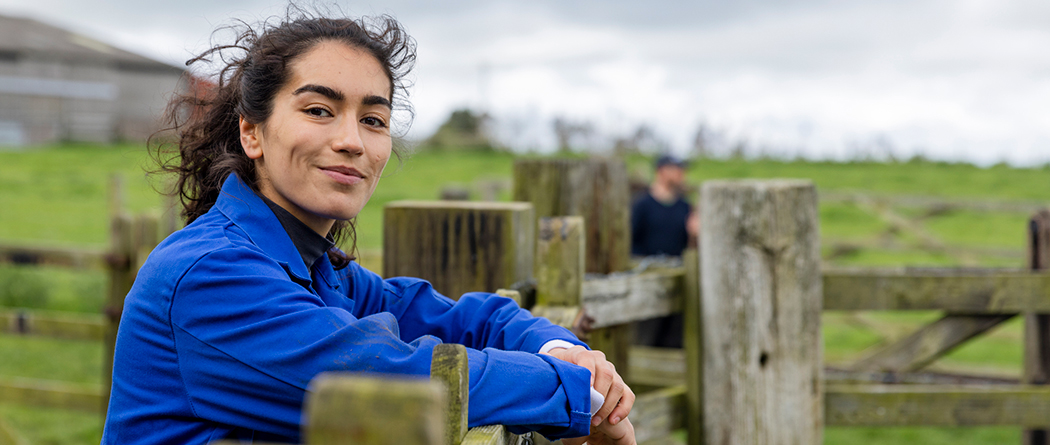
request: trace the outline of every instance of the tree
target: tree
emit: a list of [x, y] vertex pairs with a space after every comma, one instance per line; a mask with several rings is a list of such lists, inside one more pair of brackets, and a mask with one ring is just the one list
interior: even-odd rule
[[488, 131], [491, 119], [487, 114], [477, 114], [469, 109], [457, 109], [452, 112], [447, 120], [440, 126], [436, 132], [421, 144], [422, 148], [443, 151], [453, 151], [457, 150], [476, 151], [492, 151], [496, 148]]
[[558, 151], [562, 153], [568, 153], [572, 151], [572, 147], [592, 137], [595, 130], [593, 125], [589, 122], [574, 122], [562, 117], [556, 117], [552, 123], [553, 128], [558, 144]]

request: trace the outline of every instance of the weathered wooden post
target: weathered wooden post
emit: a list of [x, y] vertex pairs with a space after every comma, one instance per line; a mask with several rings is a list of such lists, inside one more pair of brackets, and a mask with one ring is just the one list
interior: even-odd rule
[[700, 291], [700, 265], [699, 252], [694, 249], [687, 249], [682, 256], [685, 273], [683, 315], [683, 348], [685, 352], [686, 366], [686, 410], [687, 441], [689, 445], [704, 445], [703, 382], [703, 365], [702, 310]]
[[585, 240], [587, 255], [585, 262], [586, 272], [607, 274], [628, 269], [630, 245], [628, 180], [625, 165], [622, 160], [606, 159], [524, 159], [515, 161], [513, 195], [514, 201], [530, 202], [534, 205], [536, 218], [559, 216], [583, 216], [587, 229]]
[[[537, 218], [561, 216], [583, 216], [586, 233], [582, 240], [586, 249], [585, 272], [605, 274], [627, 270], [629, 263], [629, 208], [628, 179], [625, 165], [621, 159], [529, 159], [516, 161], [514, 167], [513, 200], [533, 203]], [[631, 341], [629, 324], [594, 330], [591, 334], [587, 344], [606, 353], [608, 359], [619, 369], [627, 369], [627, 347]]]
[[571, 328], [581, 313], [581, 300], [584, 271], [584, 243], [585, 223], [582, 217], [549, 217], [539, 219], [538, 226], [536, 258], [536, 305], [530, 310], [534, 315], [546, 318], [564, 327]]
[[446, 391], [447, 399], [447, 415], [445, 432], [447, 445], [460, 445], [468, 431], [469, 391], [469, 376], [468, 357], [465, 346], [457, 344], [439, 344], [433, 351], [431, 370], [431, 379], [442, 383]]
[[822, 442], [823, 416], [823, 387], [821, 321], [822, 295], [816, 189], [809, 181], [775, 180], [767, 181], [711, 181], [702, 186], [701, 287], [703, 354], [703, 431], [709, 444], [818, 444]]
[[445, 387], [440, 382], [423, 379], [400, 379], [396, 377], [382, 378], [342, 373], [323, 373], [312, 380], [304, 404], [306, 423], [303, 427], [304, 442], [311, 445], [359, 444], [372, 445], [446, 445], [445, 423], [447, 403]]
[[[1024, 369], [1023, 384], [1044, 385], [1050, 383], [1050, 314], [1025, 313]], [[1031, 270], [1045, 273], [1050, 266], [1050, 210], [1042, 210], [1030, 218], [1028, 230], [1029, 250], [1029, 265]], [[1049, 445], [1050, 421], [1047, 428], [1025, 430], [1021, 442], [1025, 445]]]
[[465, 292], [476, 291], [490, 292], [532, 277], [535, 236], [535, 218], [533, 208], [529, 203], [507, 203], [452, 201], [400, 201], [387, 204], [384, 213], [383, 277], [410, 276], [426, 279], [440, 292], [456, 300]]

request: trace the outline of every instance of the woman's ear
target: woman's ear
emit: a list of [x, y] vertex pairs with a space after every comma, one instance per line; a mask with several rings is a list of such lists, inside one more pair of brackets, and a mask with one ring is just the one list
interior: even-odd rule
[[258, 159], [262, 157], [263, 153], [259, 137], [260, 126], [249, 122], [242, 116], [239, 119], [240, 140], [242, 147], [249, 159]]

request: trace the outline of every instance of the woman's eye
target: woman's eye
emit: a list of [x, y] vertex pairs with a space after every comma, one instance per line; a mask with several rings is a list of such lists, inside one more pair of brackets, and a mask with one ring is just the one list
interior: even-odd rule
[[362, 119], [361, 122], [367, 125], [382, 128], [386, 127], [386, 122], [381, 119], [371, 116], [369, 116]]
[[323, 108], [317, 107], [313, 107], [304, 111], [308, 114], [315, 117], [332, 117], [332, 113], [327, 110]]

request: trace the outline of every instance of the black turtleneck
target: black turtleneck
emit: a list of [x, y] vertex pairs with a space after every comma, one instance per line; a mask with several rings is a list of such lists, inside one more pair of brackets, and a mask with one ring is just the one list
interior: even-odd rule
[[273, 212], [289, 236], [302, 258], [302, 259], [309, 270], [317, 260], [335, 244], [330, 239], [323, 237], [282, 207], [261, 194], [257, 194]]

